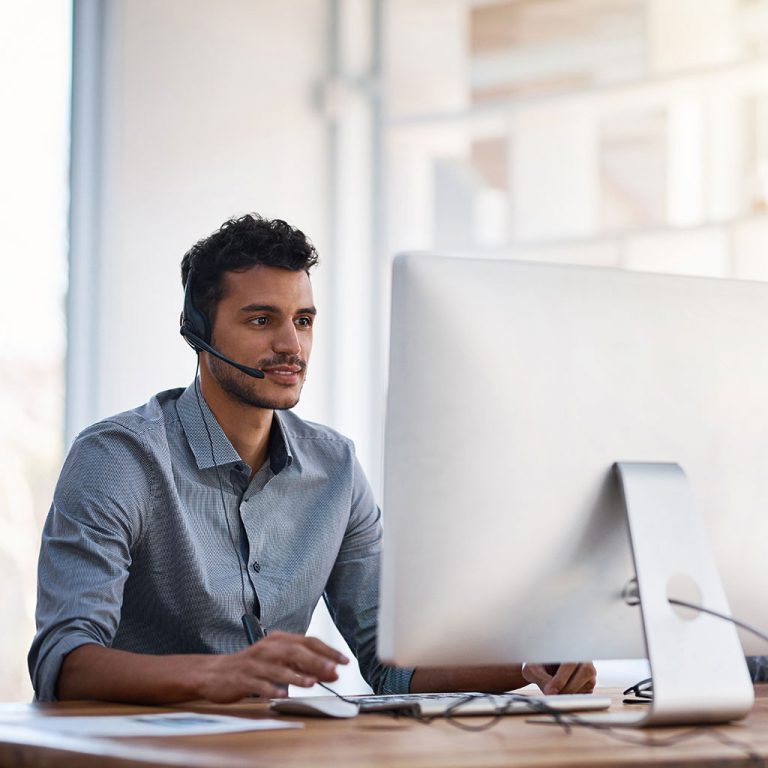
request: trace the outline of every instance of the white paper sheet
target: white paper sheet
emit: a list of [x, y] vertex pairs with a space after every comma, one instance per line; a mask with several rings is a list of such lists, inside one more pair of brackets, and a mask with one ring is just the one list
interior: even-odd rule
[[213, 734], [291, 728], [302, 728], [304, 724], [271, 719], [255, 719], [189, 712], [173, 712], [136, 715], [110, 716], [55, 716], [19, 719], [13, 719], [9, 724], [72, 735], [114, 737], [179, 736]]

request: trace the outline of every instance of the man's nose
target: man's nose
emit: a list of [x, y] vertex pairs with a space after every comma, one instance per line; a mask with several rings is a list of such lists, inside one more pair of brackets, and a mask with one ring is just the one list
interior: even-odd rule
[[274, 338], [273, 343], [273, 348], [275, 352], [297, 355], [301, 353], [301, 345], [299, 339], [297, 330], [292, 321], [283, 325]]

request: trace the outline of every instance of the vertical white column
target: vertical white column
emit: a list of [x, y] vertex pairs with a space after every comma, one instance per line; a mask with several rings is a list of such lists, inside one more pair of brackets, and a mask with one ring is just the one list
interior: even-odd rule
[[333, 248], [326, 260], [330, 274], [331, 295], [328, 304], [333, 340], [330, 401], [333, 425], [355, 440], [359, 456], [368, 469], [372, 463], [370, 429], [372, 357], [374, 329], [371, 308], [371, 286], [374, 252], [372, 241], [373, 222], [372, 183], [374, 172], [372, 152], [372, 90], [378, 86], [372, 69], [371, 50], [371, 3], [367, 0], [333, 0], [330, 4], [335, 31], [331, 36], [337, 49], [331, 53], [333, 63], [324, 87], [324, 104], [331, 133], [331, 227]]
[[67, 326], [65, 443], [69, 444], [76, 433], [95, 418], [99, 365], [99, 345], [98, 298], [101, 294], [100, 277], [100, 237], [102, 229], [102, 201], [104, 93], [107, 17], [111, 16], [112, 4], [106, 0], [75, 0], [73, 4], [73, 18], [70, 187], [69, 246], [69, 282], [67, 296]]
[[[706, 221], [721, 221], [739, 215], [742, 203], [743, 111], [737, 97], [716, 86], [709, 90], [703, 103], [696, 104], [682, 96], [670, 106], [668, 145], [668, 214], [670, 224], [684, 226], [694, 225]], [[647, 4], [649, 74], [660, 75], [726, 64], [738, 59], [742, 53], [739, 29], [740, 3], [736, 0], [650, 0]], [[721, 269], [729, 273], [732, 254], [715, 243], [715, 238], [709, 236], [707, 243], [720, 251]]]

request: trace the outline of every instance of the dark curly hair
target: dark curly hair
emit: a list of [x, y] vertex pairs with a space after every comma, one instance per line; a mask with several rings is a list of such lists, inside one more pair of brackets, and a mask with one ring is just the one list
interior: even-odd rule
[[181, 277], [184, 288], [191, 272], [194, 278], [193, 289], [193, 299], [197, 308], [212, 318], [217, 304], [222, 296], [222, 278], [227, 271], [243, 271], [257, 265], [278, 267], [294, 271], [302, 270], [308, 273], [318, 260], [317, 252], [303, 232], [279, 219], [270, 220], [253, 213], [225, 221], [219, 229], [196, 243], [184, 256], [181, 263]]

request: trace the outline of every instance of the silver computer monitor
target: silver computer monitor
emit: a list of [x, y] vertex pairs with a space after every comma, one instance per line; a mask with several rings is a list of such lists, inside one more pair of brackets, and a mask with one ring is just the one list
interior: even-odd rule
[[[646, 655], [639, 608], [629, 606], [622, 591], [634, 574], [622, 497], [612, 468], [615, 462], [676, 462], [686, 472], [695, 507], [700, 511], [734, 615], [765, 627], [768, 613], [768, 284], [428, 254], [399, 255], [394, 264], [384, 492], [384, 546], [378, 651], [384, 660], [403, 665], [639, 658]], [[745, 653], [768, 653], [768, 648], [753, 636], [741, 634]]]

